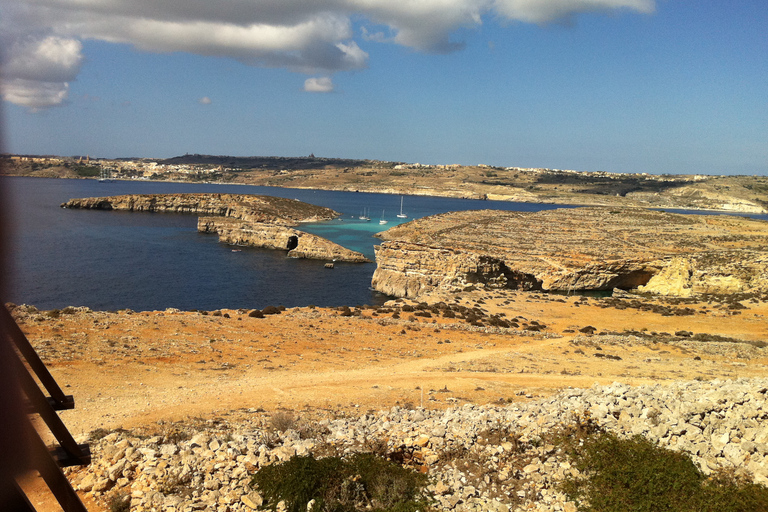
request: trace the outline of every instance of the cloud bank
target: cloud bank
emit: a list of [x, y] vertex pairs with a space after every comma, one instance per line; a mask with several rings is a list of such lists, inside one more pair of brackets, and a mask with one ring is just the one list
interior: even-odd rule
[[[484, 16], [494, 16], [503, 20], [542, 24], [585, 12], [624, 9], [645, 13], [654, 11], [654, 0], [421, 0], [417, 1], [367, 0], [192, 0], [0, 0], [0, 57], [3, 67], [3, 96], [6, 101], [36, 109], [59, 105], [66, 101], [68, 84], [75, 79], [83, 62], [82, 40], [94, 40], [128, 44], [147, 52], [182, 52], [235, 59], [247, 65], [283, 68], [306, 74], [324, 74], [366, 68], [369, 56], [355, 40], [386, 42], [406, 46], [422, 52], [443, 53], [460, 50], [464, 45], [451, 39], [457, 28], [481, 25]], [[305, 82], [305, 90], [316, 91], [325, 87], [319, 82]], [[352, 19], [362, 24], [362, 33], [354, 34]]]

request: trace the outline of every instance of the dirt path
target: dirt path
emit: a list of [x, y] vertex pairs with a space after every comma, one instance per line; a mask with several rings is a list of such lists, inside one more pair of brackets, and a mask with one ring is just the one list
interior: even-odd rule
[[[246, 311], [112, 313], [75, 311], [52, 318], [48, 313], [16, 311], [23, 328], [66, 391], [76, 397], [76, 409], [60, 413], [72, 432], [82, 436], [97, 428], [127, 428], [165, 420], [288, 409], [311, 412], [379, 410], [397, 404], [440, 408], [468, 402], [481, 403], [522, 400], [544, 396], [566, 387], [583, 387], [616, 381], [638, 384], [676, 380], [727, 378], [768, 374], [766, 352], [744, 343], [693, 343], [674, 336], [675, 332], [726, 336], [732, 341], [759, 342], [768, 339], [768, 303], [745, 302], [737, 311], [719, 303], [689, 303], [649, 302], [649, 311], [625, 306], [630, 300], [580, 298], [541, 294], [476, 292], [460, 298], [436, 297], [431, 300], [481, 309], [486, 316], [502, 313], [519, 324], [518, 329], [474, 328], [459, 318], [421, 317], [402, 310], [403, 302], [393, 309], [364, 309], [359, 316], [344, 316], [337, 310], [298, 308], [260, 319], [249, 317]], [[629, 330], [645, 334], [640, 338], [627, 336]], [[593, 326], [592, 336], [578, 331]]]

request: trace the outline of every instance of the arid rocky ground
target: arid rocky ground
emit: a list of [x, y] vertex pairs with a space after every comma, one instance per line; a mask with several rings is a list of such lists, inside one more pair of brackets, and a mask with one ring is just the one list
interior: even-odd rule
[[17, 306], [12, 312], [60, 384], [76, 398], [76, 409], [59, 413], [74, 435], [85, 438], [93, 429], [157, 429], [157, 422], [220, 418], [233, 422], [266, 418], [286, 409], [299, 418], [330, 418], [382, 410], [395, 405], [439, 409], [465, 404], [508, 404], [546, 397], [568, 387], [581, 388], [618, 382], [635, 385], [691, 380], [729, 379], [768, 376], [768, 302], [757, 298], [656, 299], [634, 296], [595, 298], [538, 293], [477, 291], [421, 299], [424, 303], [397, 301], [380, 308], [349, 310], [297, 308], [258, 318], [249, 316], [249, 310], [208, 312], [94, 312], [78, 307], [47, 313], [28, 306]]

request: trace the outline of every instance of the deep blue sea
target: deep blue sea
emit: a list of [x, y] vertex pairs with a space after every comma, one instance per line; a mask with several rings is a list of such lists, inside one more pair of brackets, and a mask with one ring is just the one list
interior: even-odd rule
[[[156, 182], [77, 180], [10, 177], [0, 177], [0, 187], [12, 227], [8, 243], [10, 266], [4, 270], [10, 290], [6, 302], [31, 304], [43, 309], [83, 306], [98, 310], [132, 309], [138, 311], [172, 308], [211, 310], [222, 308], [262, 308], [268, 305], [301, 306], [332, 306], [382, 303], [390, 298], [369, 289], [375, 264], [337, 263], [333, 270], [324, 269], [324, 261], [290, 259], [285, 252], [242, 247], [240, 252], [232, 252], [232, 247], [218, 242], [218, 236], [196, 232], [196, 215], [60, 209], [60, 204], [71, 198], [128, 194], [213, 192], [258, 194], [292, 198], [327, 207], [343, 213], [338, 220], [299, 227], [374, 258], [375, 233], [411, 219], [455, 210], [488, 209], [534, 211], [559, 207], [551, 205], [405, 196], [403, 209], [410, 219], [398, 219], [400, 196], [380, 194], [322, 191], [238, 185], [194, 184]], [[366, 208], [370, 215], [370, 223], [357, 219]], [[378, 225], [383, 217], [389, 224]]]
[[[220, 308], [262, 308], [268, 305], [301, 306], [332, 306], [382, 303], [390, 298], [369, 289], [375, 264], [337, 263], [333, 270], [324, 269], [324, 261], [290, 259], [281, 251], [246, 248], [234, 253], [231, 246], [220, 244], [216, 235], [197, 233], [195, 215], [60, 209], [60, 204], [71, 198], [139, 193], [185, 193], [200, 192], [247, 193], [288, 197], [331, 208], [343, 214], [338, 220], [299, 227], [374, 258], [375, 233], [411, 219], [448, 211], [491, 208], [496, 209], [534, 211], [557, 206], [405, 196], [403, 209], [410, 219], [398, 219], [400, 196], [362, 193], [305, 190], [250, 186], [153, 182], [78, 180], [2, 177], [0, 181], [12, 227], [9, 239], [10, 269], [6, 269], [10, 295], [4, 301], [31, 304], [43, 309], [84, 306], [99, 310], [132, 309], [138, 311], [171, 308], [212, 310]], [[366, 208], [372, 220], [368, 223], [357, 219]], [[381, 227], [379, 219], [385, 218], [389, 223]]]

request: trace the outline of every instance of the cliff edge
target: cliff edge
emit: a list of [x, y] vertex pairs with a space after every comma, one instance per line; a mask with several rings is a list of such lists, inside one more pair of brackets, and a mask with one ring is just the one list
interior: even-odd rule
[[[768, 293], [768, 222], [727, 216], [685, 215], [634, 208], [611, 208], [590, 207], [534, 212], [470, 211], [442, 214], [412, 221], [378, 234], [385, 242], [376, 248], [377, 267], [372, 280], [373, 289], [400, 297], [414, 297], [437, 289], [459, 291], [471, 286], [530, 290], [563, 291], [630, 289], [641, 287], [645, 292], [684, 296], [688, 293]], [[676, 272], [671, 271], [685, 260], [688, 270]]]

